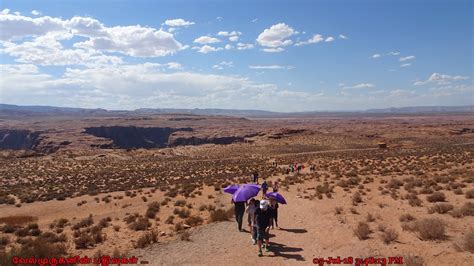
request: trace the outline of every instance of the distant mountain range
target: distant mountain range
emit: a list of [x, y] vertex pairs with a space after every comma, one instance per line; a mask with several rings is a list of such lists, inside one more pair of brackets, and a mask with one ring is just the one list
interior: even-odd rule
[[311, 115], [353, 115], [376, 114], [406, 114], [429, 113], [474, 113], [474, 105], [464, 106], [430, 106], [408, 107], [377, 109], [371, 109], [360, 111], [322, 111], [300, 112], [277, 112], [258, 110], [219, 109], [196, 109], [152, 108], [143, 108], [130, 111], [122, 110], [91, 109], [83, 108], [58, 107], [50, 106], [24, 106], [5, 104], [0, 104], [0, 116], [27, 116], [31, 115], [35, 116], [39, 115], [64, 116], [126, 116], [147, 115], [170, 114], [203, 115], [216, 115], [227, 116], [250, 117], [289, 117]]

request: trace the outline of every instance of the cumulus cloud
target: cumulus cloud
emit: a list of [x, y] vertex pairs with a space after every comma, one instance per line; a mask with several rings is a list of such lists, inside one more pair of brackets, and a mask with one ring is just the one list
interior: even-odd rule
[[317, 43], [324, 41], [324, 40], [323, 36], [319, 34], [316, 34], [311, 37], [311, 38], [306, 41], [297, 42], [295, 45], [297, 46], [301, 46], [310, 44]]
[[[2, 12], [0, 15], [0, 40], [10, 42], [18, 43], [28, 37], [54, 36], [58, 40], [70, 39], [75, 36], [85, 37], [87, 40], [75, 43], [73, 47], [88, 50], [92, 49], [101, 52], [115, 52], [131, 56], [140, 57], [154, 57], [170, 55], [175, 53], [185, 48], [185, 47], [175, 40], [173, 34], [164, 31], [138, 25], [130, 26], [120, 26], [108, 27], [99, 21], [95, 19], [87, 17], [74, 17], [68, 20], [46, 16], [34, 18]], [[81, 53], [81, 51], [75, 51], [75, 53]]]
[[399, 55], [400, 53], [401, 52], [396, 52], [392, 51], [388, 53], [388, 55], [395, 56]]
[[32, 15], [37, 16], [41, 15], [41, 12], [37, 10], [32, 10], [31, 13]]
[[456, 76], [451, 75], [435, 73], [433, 73], [427, 80], [423, 81], [418, 81], [413, 84], [416, 85], [424, 85], [430, 83], [439, 84], [437, 85], [449, 84], [453, 82], [454, 81], [468, 80], [467, 79], [471, 78], [467, 76], [454, 75]]
[[379, 58], [382, 56], [379, 54], [375, 54], [370, 57], [374, 58]]
[[285, 49], [281, 48], [292, 44], [294, 42], [289, 38], [295, 34], [295, 30], [289, 26], [284, 23], [279, 23], [274, 25], [260, 33], [256, 40], [258, 44], [264, 47], [263, 51], [270, 52], [279, 52]]
[[245, 50], [254, 48], [254, 45], [253, 44], [243, 43], [239, 43], [241, 42], [237, 43], [237, 50]]
[[360, 84], [356, 84], [352, 86], [346, 86], [342, 88], [344, 89], [362, 89], [371, 88], [375, 88], [375, 85], [370, 83], [358, 83]]
[[165, 65], [170, 69], [176, 70], [180, 70], [183, 69], [182, 65], [180, 63], [174, 62], [170, 62]]
[[230, 31], [232, 32], [226, 31], [220, 31], [216, 34], [219, 36], [228, 37], [234, 36], [238, 36], [242, 34], [241, 32], [237, 31]]
[[202, 36], [200, 37], [195, 39], [194, 42], [195, 43], [204, 44], [208, 44], [222, 42], [218, 39], [213, 37], [207, 36]]
[[223, 48], [221, 47], [214, 47], [209, 45], [205, 45], [201, 47], [193, 47], [192, 49], [198, 50], [199, 53], [203, 53], [206, 54], [210, 52], [214, 52], [223, 50]]
[[276, 53], [284, 51], [286, 49], [279, 47], [275, 48], [266, 48], [262, 49], [262, 51], [270, 53]]
[[249, 68], [252, 69], [263, 69], [267, 70], [284, 69], [294, 69], [294, 66], [290, 66], [276, 65], [250, 65]]
[[409, 60], [412, 60], [416, 58], [415, 56], [411, 55], [412, 56], [408, 56], [399, 58], [399, 61], [402, 62]]
[[233, 67], [233, 62], [231, 61], [223, 61], [217, 64], [212, 66], [212, 68], [216, 69], [221, 70], [225, 68], [228, 68]]
[[163, 24], [171, 27], [180, 27], [194, 25], [195, 23], [196, 22], [187, 21], [183, 19], [179, 18], [180, 19], [174, 19], [166, 20]]
[[326, 38], [325, 42], [331, 42], [335, 40], [334, 37], [330, 36]]

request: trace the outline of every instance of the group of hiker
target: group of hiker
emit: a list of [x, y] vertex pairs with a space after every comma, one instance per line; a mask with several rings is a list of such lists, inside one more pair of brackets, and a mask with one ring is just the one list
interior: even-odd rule
[[[277, 201], [275, 199], [267, 197], [268, 187], [268, 182], [264, 179], [260, 186], [262, 193], [261, 201], [253, 197], [249, 201], [233, 202], [235, 206], [235, 215], [238, 226], [238, 231], [243, 232], [242, 226], [244, 215], [247, 214], [247, 221], [251, 236], [252, 242], [254, 245], [258, 244], [258, 256], [263, 256], [262, 248], [263, 249], [268, 252], [269, 246], [269, 230], [275, 227], [279, 230], [278, 221], [278, 210], [279, 206]], [[273, 192], [278, 192], [279, 187], [277, 181], [272, 186]], [[255, 184], [258, 184], [258, 174], [256, 171], [253, 175], [253, 180]]]

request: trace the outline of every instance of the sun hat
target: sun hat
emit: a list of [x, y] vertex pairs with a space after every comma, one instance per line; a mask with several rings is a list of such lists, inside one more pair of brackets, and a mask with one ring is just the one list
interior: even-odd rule
[[260, 202], [260, 209], [265, 210], [268, 208], [269, 204], [268, 200], [263, 200], [261, 201]]

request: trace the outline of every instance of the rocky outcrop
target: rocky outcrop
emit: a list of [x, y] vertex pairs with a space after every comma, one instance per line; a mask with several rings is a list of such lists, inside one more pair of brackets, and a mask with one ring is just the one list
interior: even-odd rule
[[34, 150], [36, 146], [40, 143], [41, 138], [40, 137], [40, 132], [25, 130], [6, 129], [4, 130], [0, 130], [0, 149], [23, 150]]
[[229, 144], [237, 142], [243, 142], [245, 137], [237, 136], [214, 137], [207, 137], [185, 136], [170, 136], [168, 143], [168, 147], [187, 145], [191, 145], [214, 144]]
[[103, 145], [98, 147], [105, 148], [111, 148], [113, 147], [126, 149], [135, 148], [162, 148], [168, 146], [168, 140], [171, 134], [178, 131], [192, 131], [191, 128], [148, 127], [122, 126], [102, 126], [100, 127], [91, 127], [85, 128], [85, 133], [93, 135], [97, 137], [107, 138], [112, 140], [114, 146]]

